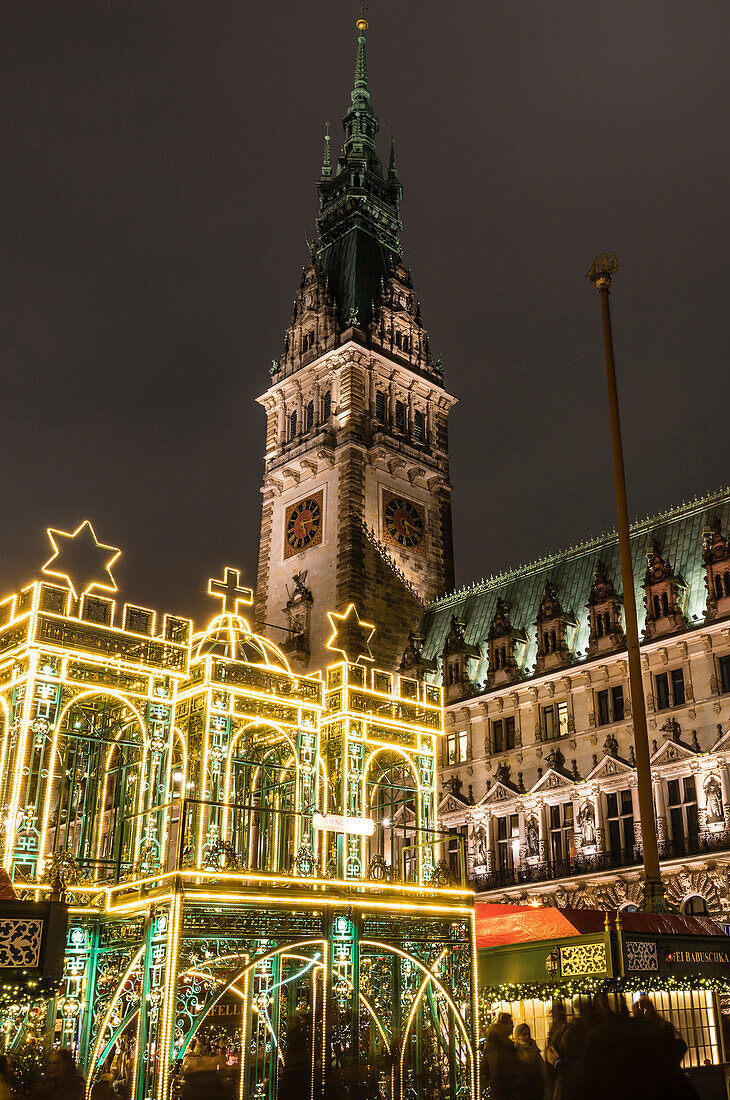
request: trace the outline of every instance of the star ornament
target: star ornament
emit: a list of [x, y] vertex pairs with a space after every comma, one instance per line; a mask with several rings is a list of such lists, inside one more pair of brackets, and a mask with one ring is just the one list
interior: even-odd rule
[[77, 529], [71, 533], [52, 528], [46, 529], [54, 552], [42, 568], [43, 573], [66, 581], [73, 595], [77, 599], [95, 588], [109, 592], [118, 591], [111, 570], [122, 550], [99, 542], [91, 523], [87, 520], [81, 523]]
[[373, 661], [374, 657], [369, 644], [375, 632], [375, 626], [361, 620], [354, 604], [350, 603], [343, 615], [332, 611], [327, 613], [333, 632], [327, 643], [327, 648], [333, 651], [341, 653], [343, 657], [348, 663], [356, 664], [360, 661]]

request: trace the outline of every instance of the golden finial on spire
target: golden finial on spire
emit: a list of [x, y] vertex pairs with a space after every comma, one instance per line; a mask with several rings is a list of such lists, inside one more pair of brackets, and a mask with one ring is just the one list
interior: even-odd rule
[[365, 9], [366, 7], [365, 0], [362, 0], [361, 7], [361, 14], [360, 18], [356, 22], [356, 26], [358, 30], [362, 33], [369, 28], [369, 24], [365, 16]]

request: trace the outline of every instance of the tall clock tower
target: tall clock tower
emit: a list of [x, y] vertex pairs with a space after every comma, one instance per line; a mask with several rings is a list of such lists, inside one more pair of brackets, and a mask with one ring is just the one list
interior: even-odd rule
[[328, 663], [329, 610], [355, 602], [362, 617], [377, 625], [375, 661], [382, 667], [395, 667], [426, 603], [454, 587], [447, 421], [454, 399], [446, 390], [440, 360], [433, 361], [409, 269], [403, 263], [399, 206], [402, 194], [392, 141], [387, 169], [383, 169], [374, 142], [380, 126], [370, 104], [366, 52], [366, 20], [359, 20], [354, 89], [343, 121], [344, 144], [333, 166], [328, 132], [319, 189], [318, 237], [305, 264], [281, 358], [272, 364], [270, 386], [258, 400], [268, 415], [256, 611], [257, 619], [303, 668]]

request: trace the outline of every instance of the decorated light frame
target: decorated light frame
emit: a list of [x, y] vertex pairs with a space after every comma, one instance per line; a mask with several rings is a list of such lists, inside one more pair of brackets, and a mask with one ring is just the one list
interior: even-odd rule
[[[3, 807], [2, 858], [21, 895], [38, 899], [63, 888], [70, 906], [66, 970], [56, 1008], [62, 1041], [75, 1049], [92, 1085], [103, 1062], [126, 1044], [133, 1100], [168, 1097], [173, 1077], [209, 1010], [229, 988], [245, 1003], [244, 1048], [261, 1025], [260, 1006], [274, 997], [279, 1042], [285, 1042], [287, 1022], [276, 992], [295, 979], [312, 1016], [312, 1096], [322, 1097], [334, 1061], [356, 1057], [359, 1042], [393, 1056], [383, 1095], [420, 1088], [405, 1036], [434, 1042], [437, 1029], [454, 1032], [448, 1039], [450, 1085], [465, 1097], [477, 1096], [475, 951], [472, 894], [447, 878], [436, 831], [436, 747], [443, 730], [441, 689], [366, 666], [373, 625], [361, 623], [354, 607], [333, 618], [333, 648], [343, 658], [313, 678], [294, 674], [276, 646], [255, 636], [239, 613], [251, 597], [235, 569], [210, 582], [210, 594], [223, 599], [223, 608], [204, 631], [194, 635], [192, 620], [113, 600], [110, 568], [119, 555], [83, 523], [59, 545], [90, 531], [99, 556], [98, 578], [79, 582], [53, 542], [56, 578], [34, 582], [0, 602], [0, 757]], [[368, 816], [368, 771], [383, 752], [408, 762], [417, 782], [418, 859], [412, 881], [399, 882], [396, 870], [371, 877], [363, 832], [329, 834], [314, 829], [314, 812], [361, 820]], [[278, 751], [290, 773], [292, 795], [287, 830], [274, 831], [271, 866], [250, 865], [250, 847], [230, 844], [241, 803], [235, 777], [235, 746], [244, 740], [262, 754]], [[66, 765], [70, 760], [80, 782], [97, 780], [90, 843], [84, 851], [51, 850], [52, 824], [61, 818]], [[110, 779], [122, 739], [135, 746], [125, 776], [135, 786], [128, 798]], [[111, 827], [113, 798], [125, 799], [119, 831], [108, 841], [115, 859], [103, 859], [102, 840]], [[68, 748], [85, 707], [92, 715], [82, 751], [71, 760]], [[258, 1096], [264, 1086], [249, 1065], [241, 1080], [241, 1097]], [[244, 794], [261, 809], [255, 774]], [[116, 732], [98, 700], [118, 710]], [[73, 794], [65, 809], [67, 822], [77, 812]], [[394, 983], [406, 1000], [387, 994]], [[334, 1035], [352, 1037], [337, 1047]], [[90, 772], [93, 752], [100, 772]]]

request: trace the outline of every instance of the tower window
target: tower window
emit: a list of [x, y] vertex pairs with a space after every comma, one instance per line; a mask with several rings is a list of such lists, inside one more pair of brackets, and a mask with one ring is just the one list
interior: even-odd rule
[[722, 693], [730, 692], [730, 656], [724, 656], [718, 660], [720, 677], [719, 678], [720, 688]]
[[425, 420], [423, 412], [420, 410], [416, 410], [414, 416], [413, 435], [415, 440], [419, 442], [423, 441], [425, 432]]
[[312, 399], [308, 404], [306, 410], [306, 430], [308, 431], [312, 429], [314, 422], [314, 402]]
[[375, 412], [376, 418], [380, 423], [385, 423], [386, 417], [386, 406], [385, 393], [380, 390], [376, 391]]
[[395, 424], [396, 430], [403, 432], [405, 429], [405, 423], [406, 419], [404, 402], [396, 401], [395, 406]]
[[550, 704], [542, 708], [543, 716], [543, 735], [545, 740], [552, 740], [566, 735], [568, 731], [568, 722], [567, 703], [563, 701], [557, 704]]
[[290, 414], [289, 421], [289, 439], [292, 440], [296, 437], [297, 431], [297, 414], [296, 410]]
[[685, 702], [685, 688], [683, 670], [680, 668], [672, 670], [669, 674], [665, 673], [657, 674], [655, 679], [656, 709], [662, 710], [681, 705]]
[[493, 742], [493, 751], [496, 753], [510, 750], [515, 748], [515, 719], [513, 715], [504, 719], [500, 719], [494, 720], [492, 724]]
[[327, 390], [323, 396], [322, 411], [322, 415], [325, 422], [329, 420], [331, 415], [331, 391]]

